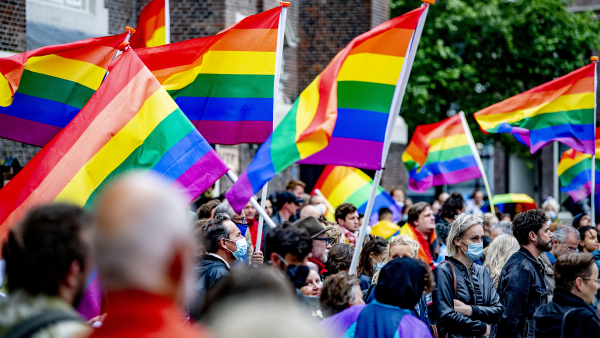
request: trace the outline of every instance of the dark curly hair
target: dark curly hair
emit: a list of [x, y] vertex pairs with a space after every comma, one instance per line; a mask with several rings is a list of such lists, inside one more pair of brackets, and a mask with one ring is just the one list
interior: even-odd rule
[[336, 208], [335, 212], [335, 216], [336, 222], [339, 218], [345, 221], [346, 216], [357, 211], [357, 208], [353, 205], [349, 203], [343, 203]]
[[457, 210], [461, 210], [464, 208], [465, 204], [463, 197], [459, 192], [453, 192], [449, 198], [445, 201], [440, 210], [440, 218], [446, 218], [454, 220], [454, 219], [458, 214]]
[[321, 309], [325, 318], [336, 314], [350, 307], [350, 302], [352, 302], [354, 297], [362, 297], [362, 294], [354, 292], [355, 286], [360, 285], [360, 281], [356, 276], [350, 275], [347, 272], [343, 271], [329, 276], [325, 281], [320, 295], [319, 302]]
[[277, 253], [284, 258], [287, 253], [291, 254], [301, 261], [310, 254], [313, 248], [313, 242], [309, 234], [306, 229], [298, 227], [288, 222], [287, 222], [273, 229], [268, 232], [265, 243], [266, 247], [266, 256], [269, 260], [272, 253]]
[[547, 223], [548, 219], [545, 213], [542, 209], [532, 209], [534, 210], [529, 210], [516, 215], [512, 223], [512, 228], [514, 237], [516, 238], [520, 245], [527, 245], [529, 242], [529, 233], [532, 232], [538, 234], [539, 230]]
[[[591, 226], [582, 226], [578, 228], [577, 229], [580, 235], [580, 239], [581, 241], [584, 240], [587, 232], [593, 230], [597, 232], [597, 230], [595, 227]], [[583, 245], [582, 247], [579, 243], [578, 248], [579, 252], [583, 252]]]
[[358, 263], [357, 276], [359, 276], [363, 274], [370, 278], [374, 277], [373, 276], [373, 263], [369, 257], [371, 252], [376, 256], [380, 255], [388, 251], [388, 242], [383, 237], [377, 236], [372, 236], [373, 238], [364, 245], [360, 255], [360, 258]]
[[327, 276], [338, 273], [338, 272], [349, 269], [352, 259], [354, 252], [354, 248], [346, 243], [337, 243], [332, 246], [329, 253], [325, 266], [327, 272], [324, 274]]

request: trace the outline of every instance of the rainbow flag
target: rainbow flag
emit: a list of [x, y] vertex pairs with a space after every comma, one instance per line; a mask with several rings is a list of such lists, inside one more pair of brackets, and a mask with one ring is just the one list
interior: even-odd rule
[[479, 169], [474, 155], [469, 145], [468, 137], [466, 133], [461, 115], [458, 114], [436, 123], [417, 126], [410, 142], [402, 156], [403, 161], [409, 173], [409, 186], [413, 191], [422, 192], [433, 186], [448, 184], [454, 184], [464, 181], [481, 177], [481, 173]]
[[[560, 160], [557, 171], [560, 179], [561, 191], [568, 193], [575, 202], [578, 202], [591, 194], [591, 155], [579, 152], [571, 148], [563, 153]], [[595, 145], [596, 150], [595, 169], [595, 191], [600, 191], [600, 140], [599, 136], [600, 128], [597, 127]]]
[[152, 0], [141, 11], [136, 28], [136, 34], [133, 35], [130, 40], [130, 46], [133, 48], [139, 48], [161, 46], [169, 43], [169, 36], [170, 32], [169, 27], [169, 15], [168, 0]]
[[484, 109], [473, 115], [485, 133], [512, 133], [518, 141], [529, 147], [532, 154], [550, 142], [559, 141], [583, 153], [594, 154], [594, 150], [595, 64], [592, 63], [573, 72]]
[[[326, 148], [338, 123], [338, 116], [345, 115], [344, 111], [338, 110], [340, 102], [348, 102], [347, 98], [338, 100], [338, 89], [360, 95], [353, 107], [358, 108], [361, 100], [375, 109], [371, 101], [364, 98], [361, 94], [363, 89], [378, 83], [388, 84], [397, 82], [408, 43], [403, 48], [396, 48], [397, 42], [388, 41], [388, 38], [402, 36], [402, 32], [406, 30], [414, 31], [423, 12], [428, 7], [424, 6], [404, 15], [388, 21], [355, 38], [345, 47], [301, 94], [283, 120], [259, 150], [254, 159], [226, 195], [233, 208], [239, 211], [245, 206], [250, 197], [259, 191], [266, 182], [291, 164], [309, 157]], [[339, 125], [351, 122], [355, 123], [354, 130], [360, 130], [365, 135], [370, 133], [365, 126], [373, 126], [372, 115], [367, 114], [368, 119], [339, 117]], [[354, 149], [353, 142], [344, 145], [346, 155], [355, 158], [368, 155], [360, 155], [366, 148]], [[388, 114], [377, 112], [387, 121]], [[381, 150], [376, 156], [381, 165]], [[333, 163], [337, 161], [324, 159], [324, 163]], [[366, 111], [356, 110], [359, 115]], [[385, 124], [380, 131], [385, 133]], [[355, 86], [354, 91], [347, 89]], [[381, 67], [373, 67], [374, 63]]]
[[[361, 170], [350, 167], [327, 165], [319, 178], [313, 190], [318, 188], [334, 209], [344, 203], [350, 203], [357, 207], [359, 213], [365, 213], [367, 204], [373, 184], [373, 180]], [[395, 202], [391, 195], [380, 186], [376, 195], [372, 212], [370, 216], [371, 225], [377, 223], [378, 219], [378, 210], [384, 207], [388, 208], [392, 211], [394, 223], [400, 221], [402, 217], [402, 209]], [[335, 216], [329, 209], [325, 217], [331, 221], [335, 221]]]
[[134, 169], [152, 171], [186, 190], [191, 200], [211, 185], [229, 169], [189, 121], [171, 98], [131, 49], [127, 49], [109, 68], [110, 75], [78, 115], [23, 168], [0, 192], [0, 237], [21, 218], [25, 211], [33, 206], [54, 201], [64, 201], [82, 206], [89, 206], [106, 183], [114, 176], [127, 170]]
[[[510, 213], [512, 217], [521, 212], [529, 210], [536, 209], [537, 207], [536, 203], [532, 198], [525, 194], [519, 193], [511, 193], [507, 194], [497, 195], [493, 196], [493, 201], [495, 209], [495, 212]], [[485, 213], [490, 211], [489, 201], [486, 201], [482, 207], [481, 206], [481, 211]]]
[[253, 143], [263, 143], [273, 130], [274, 100], [276, 54], [279, 34], [281, 45], [284, 31], [279, 32], [280, 18], [283, 6], [248, 17], [216, 35], [189, 40], [158, 47], [134, 50], [209, 143], [224, 144]]
[[112, 59], [119, 45], [125, 40], [127, 32], [119, 35], [87, 39], [67, 44], [46, 47], [0, 59], [0, 137], [39, 146], [43, 146], [48, 142], [75, 117], [102, 83], [108, 64]]

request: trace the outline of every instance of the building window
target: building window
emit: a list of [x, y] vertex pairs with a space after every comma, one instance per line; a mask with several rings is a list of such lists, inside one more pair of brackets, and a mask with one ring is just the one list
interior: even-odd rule
[[67, 7], [78, 9], [85, 9], [84, 4], [85, 0], [40, 0], [42, 1], [60, 5], [63, 5]]

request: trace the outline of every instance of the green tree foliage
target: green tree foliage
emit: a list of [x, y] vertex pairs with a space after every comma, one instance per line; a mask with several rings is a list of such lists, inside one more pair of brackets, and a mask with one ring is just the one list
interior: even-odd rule
[[[563, 0], [438, 0], [430, 9], [428, 14], [403, 103], [401, 114], [405, 119], [411, 135], [417, 125], [436, 122], [463, 110], [467, 116], [476, 141], [481, 142], [497, 141], [511, 151], [523, 154], [530, 151], [508, 134], [483, 134], [472, 116], [475, 112], [534, 87], [566, 74], [589, 63], [592, 50], [597, 49], [600, 38], [600, 23], [591, 12], [581, 13], [570, 13], [565, 10], [567, 3]], [[422, 5], [420, 0], [397, 0], [391, 2], [393, 18]]]

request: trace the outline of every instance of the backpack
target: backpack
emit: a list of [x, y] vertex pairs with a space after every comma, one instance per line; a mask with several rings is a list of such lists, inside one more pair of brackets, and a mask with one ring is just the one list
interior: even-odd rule
[[82, 322], [82, 319], [76, 314], [62, 310], [49, 310], [28, 318], [12, 326], [2, 338], [23, 338], [30, 337], [39, 331], [51, 325], [65, 321], [75, 321]]

